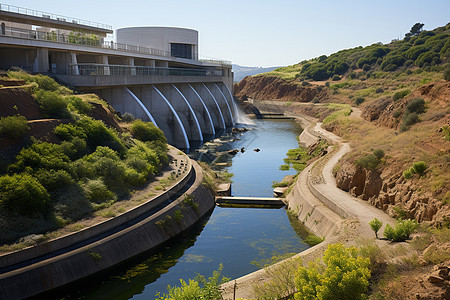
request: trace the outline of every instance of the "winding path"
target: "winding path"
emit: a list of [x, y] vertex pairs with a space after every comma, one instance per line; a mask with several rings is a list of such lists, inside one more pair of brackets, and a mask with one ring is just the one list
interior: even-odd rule
[[[373, 239], [374, 233], [368, 224], [373, 218], [377, 218], [383, 222], [383, 226], [388, 223], [392, 225], [395, 221], [384, 212], [370, 205], [365, 201], [354, 197], [338, 188], [332, 172], [333, 168], [342, 157], [351, 150], [349, 143], [344, 142], [342, 138], [322, 128], [321, 123], [316, 123], [309, 117], [299, 117], [301, 123], [307, 134], [308, 144], [313, 137], [325, 139], [331, 143], [339, 146], [338, 150], [331, 153], [325, 157], [307, 167], [298, 177], [297, 184], [300, 195], [295, 195], [297, 202], [302, 202], [302, 199], [308, 199], [309, 205], [314, 208], [321, 207], [322, 214], [326, 214], [328, 220], [336, 224], [340, 230], [331, 229], [321, 230], [325, 233], [326, 241], [297, 255], [307, 259], [313, 259], [319, 257], [327, 244], [340, 241], [352, 244], [356, 238]], [[264, 268], [223, 285], [223, 299], [253, 298], [253, 285], [258, 282], [263, 282], [267, 279]], [[351, 117], [360, 118], [361, 111], [354, 107]], [[387, 244], [386, 240], [376, 240], [377, 244]], [[313, 173], [317, 173], [321, 180], [314, 180]], [[318, 225], [314, 221], [311, 226]]]

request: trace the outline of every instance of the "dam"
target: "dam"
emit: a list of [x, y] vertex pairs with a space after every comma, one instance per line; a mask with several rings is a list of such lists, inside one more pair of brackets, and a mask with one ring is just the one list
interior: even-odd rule
[[164, 131], [169, 143], [180, 149], [189, 150], [192, 144], [200, 143], [217, 135], [234, 124], [235, 110], [232, 94], [233, 74], [231, 70], [231, 62], [216, 60], [198, 60], [198, 32], [192, 29], [169, 27], [133, 27], [116, 29], [116, 41], [111, 40], [112, 26], [84, 20], [4, 4], [0, 4], [0, 69], [9, 69], [18, 67], [28, 72], [48, 75], [65, 84], [84, 92], [94, 93], [104, 99], [117, 111], [122, 114], [128, 113], [144, 121], [150, 121]]

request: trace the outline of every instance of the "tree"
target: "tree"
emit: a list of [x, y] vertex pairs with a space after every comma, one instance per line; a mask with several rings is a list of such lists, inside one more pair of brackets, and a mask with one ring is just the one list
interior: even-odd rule
[[378, 238], [378, 236], [377, 234], [379, 230], [382, 226], [382, 221], [381, 221], [376, 218], [375, 218], [369, 222], [369, 224], [373, 231], [375, 232], [376, 238]]
[[410, 32], [405, 35], [406, 36], [408, 37], [420, 35], [419, 34], [422, 32], [424, 25], [423, 23], [416, 23], [411, 27]]

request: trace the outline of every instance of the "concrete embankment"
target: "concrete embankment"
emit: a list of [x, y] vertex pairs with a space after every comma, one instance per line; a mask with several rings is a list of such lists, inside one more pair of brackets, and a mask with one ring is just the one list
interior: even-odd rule
[[[44, 258], [28, 265], [0, 274], [0, 299], [23, 299], [70, 283], [111, 267], [129, 258], [160, 245], [190, 227], [214, 207], [214, 198], [210, 191], [202, 185], [203, 176], [201, 168], [194, 162], [192, 175], [196, 179], [184, 194], [160, 210], [146, 217], [130, 226], [123, 225], [109, 234], [103, 234], [101, 238], [92, 243], [88, 243], [67, 252], [60, 250], [61, 253], [47, 259]], [[191, 201], [186, 201], [185, 195], [190, 195]]]

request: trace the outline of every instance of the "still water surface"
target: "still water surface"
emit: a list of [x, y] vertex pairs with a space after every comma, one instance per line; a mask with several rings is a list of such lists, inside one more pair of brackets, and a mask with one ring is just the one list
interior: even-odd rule
[[[291, 227], [285, 209], [227, 208], [216, 207], [210, 217], [205, 219], [193, 228], [175, 240], [163, 246], [160, 251], [145, 254], [104, 275], [101, 283], [96, 280], [84, 284], [70, 295], [65, 296], [70, 299], [153, 299], [157, 292], [167, 292], [167, 285], [179, 285], [179, 279], [187, 280], [199, 274], [211, 276], [213, 271], [223, 264], [222, 274], [227, 277], [236, 278], [258, 269], [252, 262], [269, 258], [275, 254], [295, 253], [303, 251], [308, 247]], [[301, 129], [291, 120], [256, 120], [254, 129], [243, 134], [226, 146], [232, 149], [245, 147], [246, 151], [233, 157], [231, 166], [226, 169], [233, 174], [232, 194], [236, 196], [255, 196], [272, 197], [272, 181], [280, 181], [284, 176], [294, 174], [294, 171], [280, 171], [279, 168], [288, 149], [299, 147], [296, 139]], [[260, 152], [252, 151], [258, 147]]]

